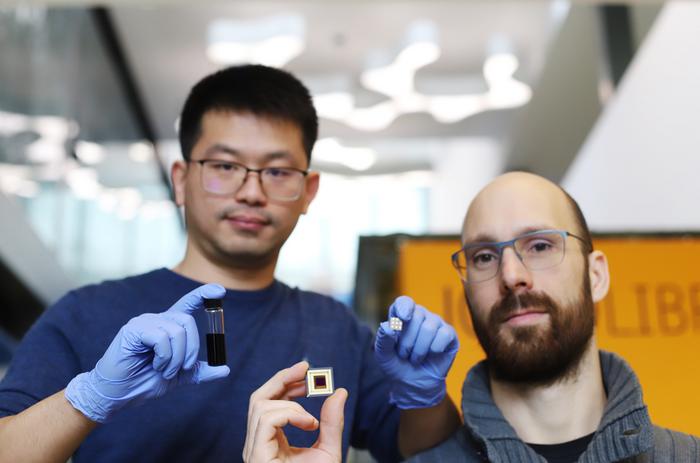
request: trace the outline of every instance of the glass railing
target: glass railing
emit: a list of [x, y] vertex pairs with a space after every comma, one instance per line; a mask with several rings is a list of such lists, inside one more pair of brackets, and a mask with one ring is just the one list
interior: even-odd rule
[[22, 205], [28, 221], [49, 252], [76, 284], [88, 283], [170, 265], [182, 256], [184, 245], [182, 222], [172, 201], [159, 159], [151, 144], [143, 141], [143, 131], [139, 129], [102, 40], [91, 10], [79, 8], [53, 8], [25, 5], [0, 8], [0, 192]]

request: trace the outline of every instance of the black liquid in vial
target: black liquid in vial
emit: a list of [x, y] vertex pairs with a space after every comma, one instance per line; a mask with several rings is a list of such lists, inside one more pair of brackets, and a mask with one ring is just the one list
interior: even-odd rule
[[218, 366], [226, 364], [226, 359], [225, 336], [223, 333], [209, 333], [206, 335], [207, 341], [207, 361], [210, 366]]

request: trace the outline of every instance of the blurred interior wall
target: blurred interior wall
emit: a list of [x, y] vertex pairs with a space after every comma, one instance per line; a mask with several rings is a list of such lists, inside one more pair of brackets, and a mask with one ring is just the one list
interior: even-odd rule
[[700, 208], [697, 204], [700, 193], [700, 183], [697, 178], [700, 167], [700, 131], [697, 124], [700, 111], [700, 61], [697, 56], [700, 45], [700, 4], [693, 2], [672, 2], [665, 7], [638, 51], [615, 94], [609, 102], [562, 183], [579, 201], [592, 229], [601, 231], [650, 230], [700, 230]]

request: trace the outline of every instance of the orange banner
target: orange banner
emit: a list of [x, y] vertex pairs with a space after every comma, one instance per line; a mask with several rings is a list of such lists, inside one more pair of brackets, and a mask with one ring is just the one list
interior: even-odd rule
[[[640, 379], [646, 403], [655, 424], [700, 436], [700, 370], [697, 366], [697, 356], [700, 351], [700, 237], [647, 237], [598, 237], [594, 245], [608, 256], [611, 275], [610, 293], [596, 308], [596, 331], [599, 347], [618, 353], [629, 362]], [[425, 239], [403, 240], [399, 252], [398, 287], [400, 294], [405, 294], [438, 314], [455, 327], [460, 337], [461, 347], [448, 378], [448, 392], [457, 404], [461, 403], [461, 388], [468, 369], [485, 356], [473, 332], [460, 281], [450, 261], [450, 255], [460, 247], [458, 239]]]

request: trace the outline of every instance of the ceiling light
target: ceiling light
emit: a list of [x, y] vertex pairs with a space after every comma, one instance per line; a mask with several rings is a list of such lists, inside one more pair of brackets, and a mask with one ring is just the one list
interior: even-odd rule
[[317, 141], [313, 151], [313, 159], [323, 162], [342, 164], [343, 165], [357, 171], [364, 171], [369, 169], [376, 163], [377, 155], [375, 151], [370, 148], [354, 147], [349, 147], [343, 146], [334, 138], [325, 138]]
[[294, 58], [302, 53], [304, 46], [305, 24], [302, 16], [294, 14], [269, 17], [257, 20], [235, 20], [221, 19], [213, 21], [210, 25], [208, 31], [208, 40], [207, 55], [212, 62], [225, 65], [248, 63], [255, 63], [278, 67], [282, 67]]
[[5, 165], [0, 165], [0, 192], [7, 194], [11, 194], [28, 198], [36, 197], [40, 191], [40, 187], [37, 182], [28, 178], [31, 174], [30, 169], [25, 166], [11, 165], [7, 164]]
[[[417, 21], [408, 26], [404, 41], [404, 45], [391, 62], [382, 66], [372, 65], [361, 74], [361, 82], [367, 88], [391, 97], [399, 98], [403, 95], [414, 92], [414, 79], [416, 70], [433, 62], [440, 56], [440, 49], [437, 42], [437, 28], [432, 21]], [[377, 52], [369, 59], [375, 62], [387, 61], [382, 52]]]
[[251, 61], [268, 66], [275, 67], [282, 67], [294, 58], [300, 55], [305, 47], [302, 38], [298, 36], [288, 35], [280, 35], [263, 41], [254, 47]]
[[42, 138], [31, 143], [26, 148], [27, 159], [35, 163], [52, 163], [66, 159], [66, 150], [62, 142], [58, 143], [54, 141], [46, 140]]
[[92, 142], [80, 140], [75, 144], [75, 152], [76, 156], [82, 163], [90, 165], [98, 164], [104, 160], [105, 156], [105, 150], [102, 145]]
[[207, 51], [207, 55], [210, 60], [216, 63], [225, 65], [246, 63], [251, 60], [251, 54], [249, 46], [238, 43], [227, 41], [220, 41], [209, 44]]
[[532, 92], [529, 86], [513, 78], [513, 76], [519, 65], [517, 57], [511, 53], [498, 53], [488, 57], [485, 62], [483, 68], [484, 77], [489, 86], [489, 91], [486, 96], [488, 104], [491, 109], [502, 109], [521, 106], [527, 103], [531, 99]]
[[77, 122], [64, 118], [55, 116], [38, 116], [36, 117], [30, 117], [31, 121], [31, 128], [37, 132], [41, 138], [28, 145], [26, 149], [28, 159], [33, 162], [40, 163], [50, 163], [62, 160], [66, 157], [66, 152], [65, 145], [68, 140], [76, 137], [79, 131], [79, 127]]
[[29, 118], [25, 115], [1, 111], [0, 112], [0, 134], [10, 135], [28, 130], [29, 128]]
[[400, 113], [406, 113], [423, 111], [426, 109], [427, 101], [427, 97], [423, 95], [416, 92], [410, 92], [403, 95], [395, 100], [395, 104]]
[[7, 194], [11, 194], [23, 197], [30, 198], [36, 197], [40, 190], [39, 185], [34, 181], [17, 177], [8, 177], [0, 177], [0, 191]]
[[485, 110], [484, 99], [482, 95], [477, 94], [473, 95], [436, 96], [429, 99], [428, 110], [433, 117], [439, 122], [444, 123], [454, 123]]
[[389, 100], [369, 107], [354, 109], [348, 116], [344, 118], [344, 122], [349, 126], [358, 130], [371, 131], [378, 131], [387, 128], [400, 114], [393, 100]]
[[426, 43], [415, 43], [405, 48], [397, 57], [397, 64], [413, 69], [418, 69], [432, 63], [437, 60], [440, 55], [440, 48], [434, 43]]
[[516, 107], [524, 105], [531, 99], [532, 91], [528, 85], [518, 81], [513, 80], [508, 82], [492, 87], [486, 97], [490, 109], [502, 109]]
[[138, 163], [144, 163], [148, 162], [152, 160], [154, 156], [154, 149], [152, 144], [148, 142], [137, 142], [130, 144], [128, 150], [128, 155], [131, 160]]
[[334, 120], [341, 119], [348, 115], [354, 109], [354, 98], [350, 93], [344, 92], [332, 92], [330, 93], [321, 94], [313, 96], [313, 103], [320, 118], [321, 117]]
[[98, 181], [97, 172], [91, 168], [78, 168], [70, 170], [66, 175], [65, 178], [66, 183], [77, 198], [86, 199], [93, 199], [97, 198], [102, 188]]
[[517, 107], [525, 104], [530, 100], [532, 93], [531, 88], [513, 77], [519, 65], [517, 57], [512, 53], [509, 41], [504, 36], [494, 36], [490, 42], [490, 54], [483, 64], [483, 78], [479, 77], [480, 82], [486, 81], [487, 91], [447, 95], [427, 95], [415, 91], [415, 71], [439, 59], [440, 51], [437, 41], [437, 29], [431, 21], [419, 21], [408, 27], [403, 49], [392, 59], [384, 52], [375, 51], [369, 56], [370, 66], [361, 73], [360, 81], [365, 88], [382, 94], [389, 98], [384, 101], [369, 107], [357, 108], [351, 93], [331, 92], [318, 96], [314, 99], [320, 117], [341, 121], [352, 128], [365, 131], [378, 131], [389, 127], [400, 115], [408, 113], [428, 112], [440, 123], [454, 123], [483, 111]]
[[404, 47], [398, 54], [394, 63], [405, 68], [416, 70], [429, 64], [437, 60], [440, 55], [440, 49], [438, 45], [438, 29], [432, 21], [428, 20], [420, 20], [412, 22], [409, 26], [404, 38]]
[[414, 87], [414, 70], [393, 65], [388, 66], [367, 70], [361, 73], [360, 79], [361, 83], [368, 89], [382, 94], [387, 96], [396, 98], [406, 93], [413, 91]]
[[517, 69], [519, 64], [516, 56], [510, 53], [499, 53], [497, 54], [491, 55], [484, 61], [483, 70], [484, 78], [491, 84], [511, 79]]
[[58, 139], [65, 140], [69, 138], [73, 138], [78, 135], [79, 126], [75, 121], [56, 116], [40, 116], [36, 117], [33, 117], [32, 124], [34, 129], [43, 137], [47, 139]]

